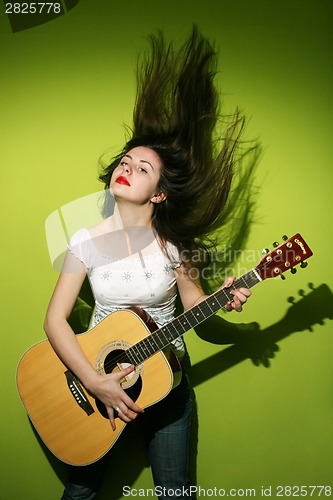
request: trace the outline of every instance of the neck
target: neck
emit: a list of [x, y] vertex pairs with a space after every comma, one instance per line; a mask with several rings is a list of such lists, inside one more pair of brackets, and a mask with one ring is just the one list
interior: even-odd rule
[[153, 208], [152, 206], [132, 204], [127, 202], [128, 201], [124, 202], [119, 200], [116, 204], [115, 209], [115, 213], [121, 222], [121, 223], [124, 228], [129, 227], [140, 226], [144, 226], [151, 227]]

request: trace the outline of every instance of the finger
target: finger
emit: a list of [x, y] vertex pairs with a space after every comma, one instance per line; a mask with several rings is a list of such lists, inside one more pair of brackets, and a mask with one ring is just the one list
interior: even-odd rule
[[247, 289], [249, 288], [245, 288], [241, 287], [243, 288], [239, 288], [238, 291], [247, 297], [250, 297], [252, 293], [251, 290]]
[[119, 418], [123, 421], [127, 423], [134, 419], [129, 417], [131, 416], [128, 416], [128, 411], [126, 405], [123, 405], [124, 409], [124, 411], [119, 407], [116, 408], [118, 418]]
[[134, 365], [131, 365], [119, 371], [117, 375], [119, 380], [120, 382], [120, 380], [128, 375], [134, 371], [135, 367]]
[[124, 394], [123, 400], [124, 406], [121, 406], [122, 409], [124, 414], [128, 414], [127, 413], [126, 409], [131, 410], [129, 411], [136, 413], [134, 414], [142, 413], [145, 411], [135, 403], [134, 402], [125, 392]]
[[[116, 407], [109, 407], [108, 406], [107, 411], [112, 428], [114, 432], [116, 429], [116, 419], [117, 417], [123, 421], [127, 423], [131, 422], [135, 417], [136, 419], [136, 415], [133, 414], [130, 416], [127, 415], [128, 412], [124, 411], [119, 407], [118, 406]], [[120, 404], [125, 408], [127, 407], [121, 403]]]
[[223, 287], [225, 288], [229, 288], [233, 283], [235, 278], [232, 276], [230, 277], [228, 277], [224, 282], [222, 286], [223, 289]]
[[235, 303], [235, 299], [239, 299], [238, 300], [241, 304], [245, 304], [247, 301], [247, 297], [244, 295], [238, 292], [239, 293], [235, 292], [233, 293], [234, 297], [234, 301]]
[[116, 429], [115, 417], [114, 410], [111, 406], [111, 408], [107, 407], [107, 411], [111, 426], [112, 430], [115, 431]]
[[137, 418], [139, 413], [131, 410], [124, 404], [121, 404], [121, 406], [118, 411], [118, 415], [120, 419], [127, 423], [128, 423], [136, 419]]
[[240, 289], [236, 290], [232, 290], [231, 293], [234, 297], [238, 297], [239, 300], [243, 303], [245, 303], [250, 296], [250, 294], [246, 293], [245, 289]]
[[[131, 398], [127, 395], [125, 391], [123, 393], [123, 404], [124, 402], [123, 410], [123, 414], [127, 414], [125, 408], [127, 408], [136, 413], [143, 413], [144, 411], [142, 408], [135, 404]], [[134, 371], [135, 367], [134, 365], [130, 365], [130, 366], [122, 370], [118, 373], [118, 376], [119, 382], [125, 377]]]
[[242, 310], [242, 304], [238, 296], [236, 295], [234, 295], [234, 299], [231, 305], [237, 312], [241, 312]]

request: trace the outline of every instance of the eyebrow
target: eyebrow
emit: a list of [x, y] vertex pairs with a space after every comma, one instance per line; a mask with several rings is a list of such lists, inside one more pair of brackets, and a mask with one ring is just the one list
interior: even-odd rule
[[[149, 166], [153, 169], [151, 170], [154, 170], [154, 168], [151, 163], [145, 160], [140, 160], [140, 163], [145, 163], [149, 165], [151, 165]], [[133, 159], [129, 154], [125, 154], [124, 157], [127, 157], [131, 159], [131, 160]]]

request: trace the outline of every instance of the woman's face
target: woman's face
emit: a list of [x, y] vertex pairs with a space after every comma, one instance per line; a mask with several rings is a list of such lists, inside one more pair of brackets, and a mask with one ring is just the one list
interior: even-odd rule
[[110, 189], [116, 199], [124, 199], [140, 205], [155, 203], [159, 203], [167, 197], [158, 188], [162, 166], [161, 160], [156, 152], [146, 147], [141, 146], [132, 149], [122, 158], [119, 164], [113, 172], [110, 183]]

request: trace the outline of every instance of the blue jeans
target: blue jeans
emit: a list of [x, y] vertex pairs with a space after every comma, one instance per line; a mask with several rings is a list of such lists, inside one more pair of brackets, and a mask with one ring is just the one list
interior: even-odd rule
[[[191, 417], [191, 403], [187, 376], [184, 372], [180, 385], [172, 390], [169, 395], [160, 402], [145, 410], [144, 416], [137, 417], [147, 442], [148, 451], [156, 492], [160, 499], [164, 500], [177, 498], [178, 500], [184, 496], [179, 492], [185, 492], [184, 497], [189, 498], [187, 492], [189, 487], [188, 472], [189, 459], [188, 455]], [[71, 467], [70, 476], [61, 500], [92, 500], [96, 498], [105, 473], [112, 451], [96, 463], [82, 467]]]

